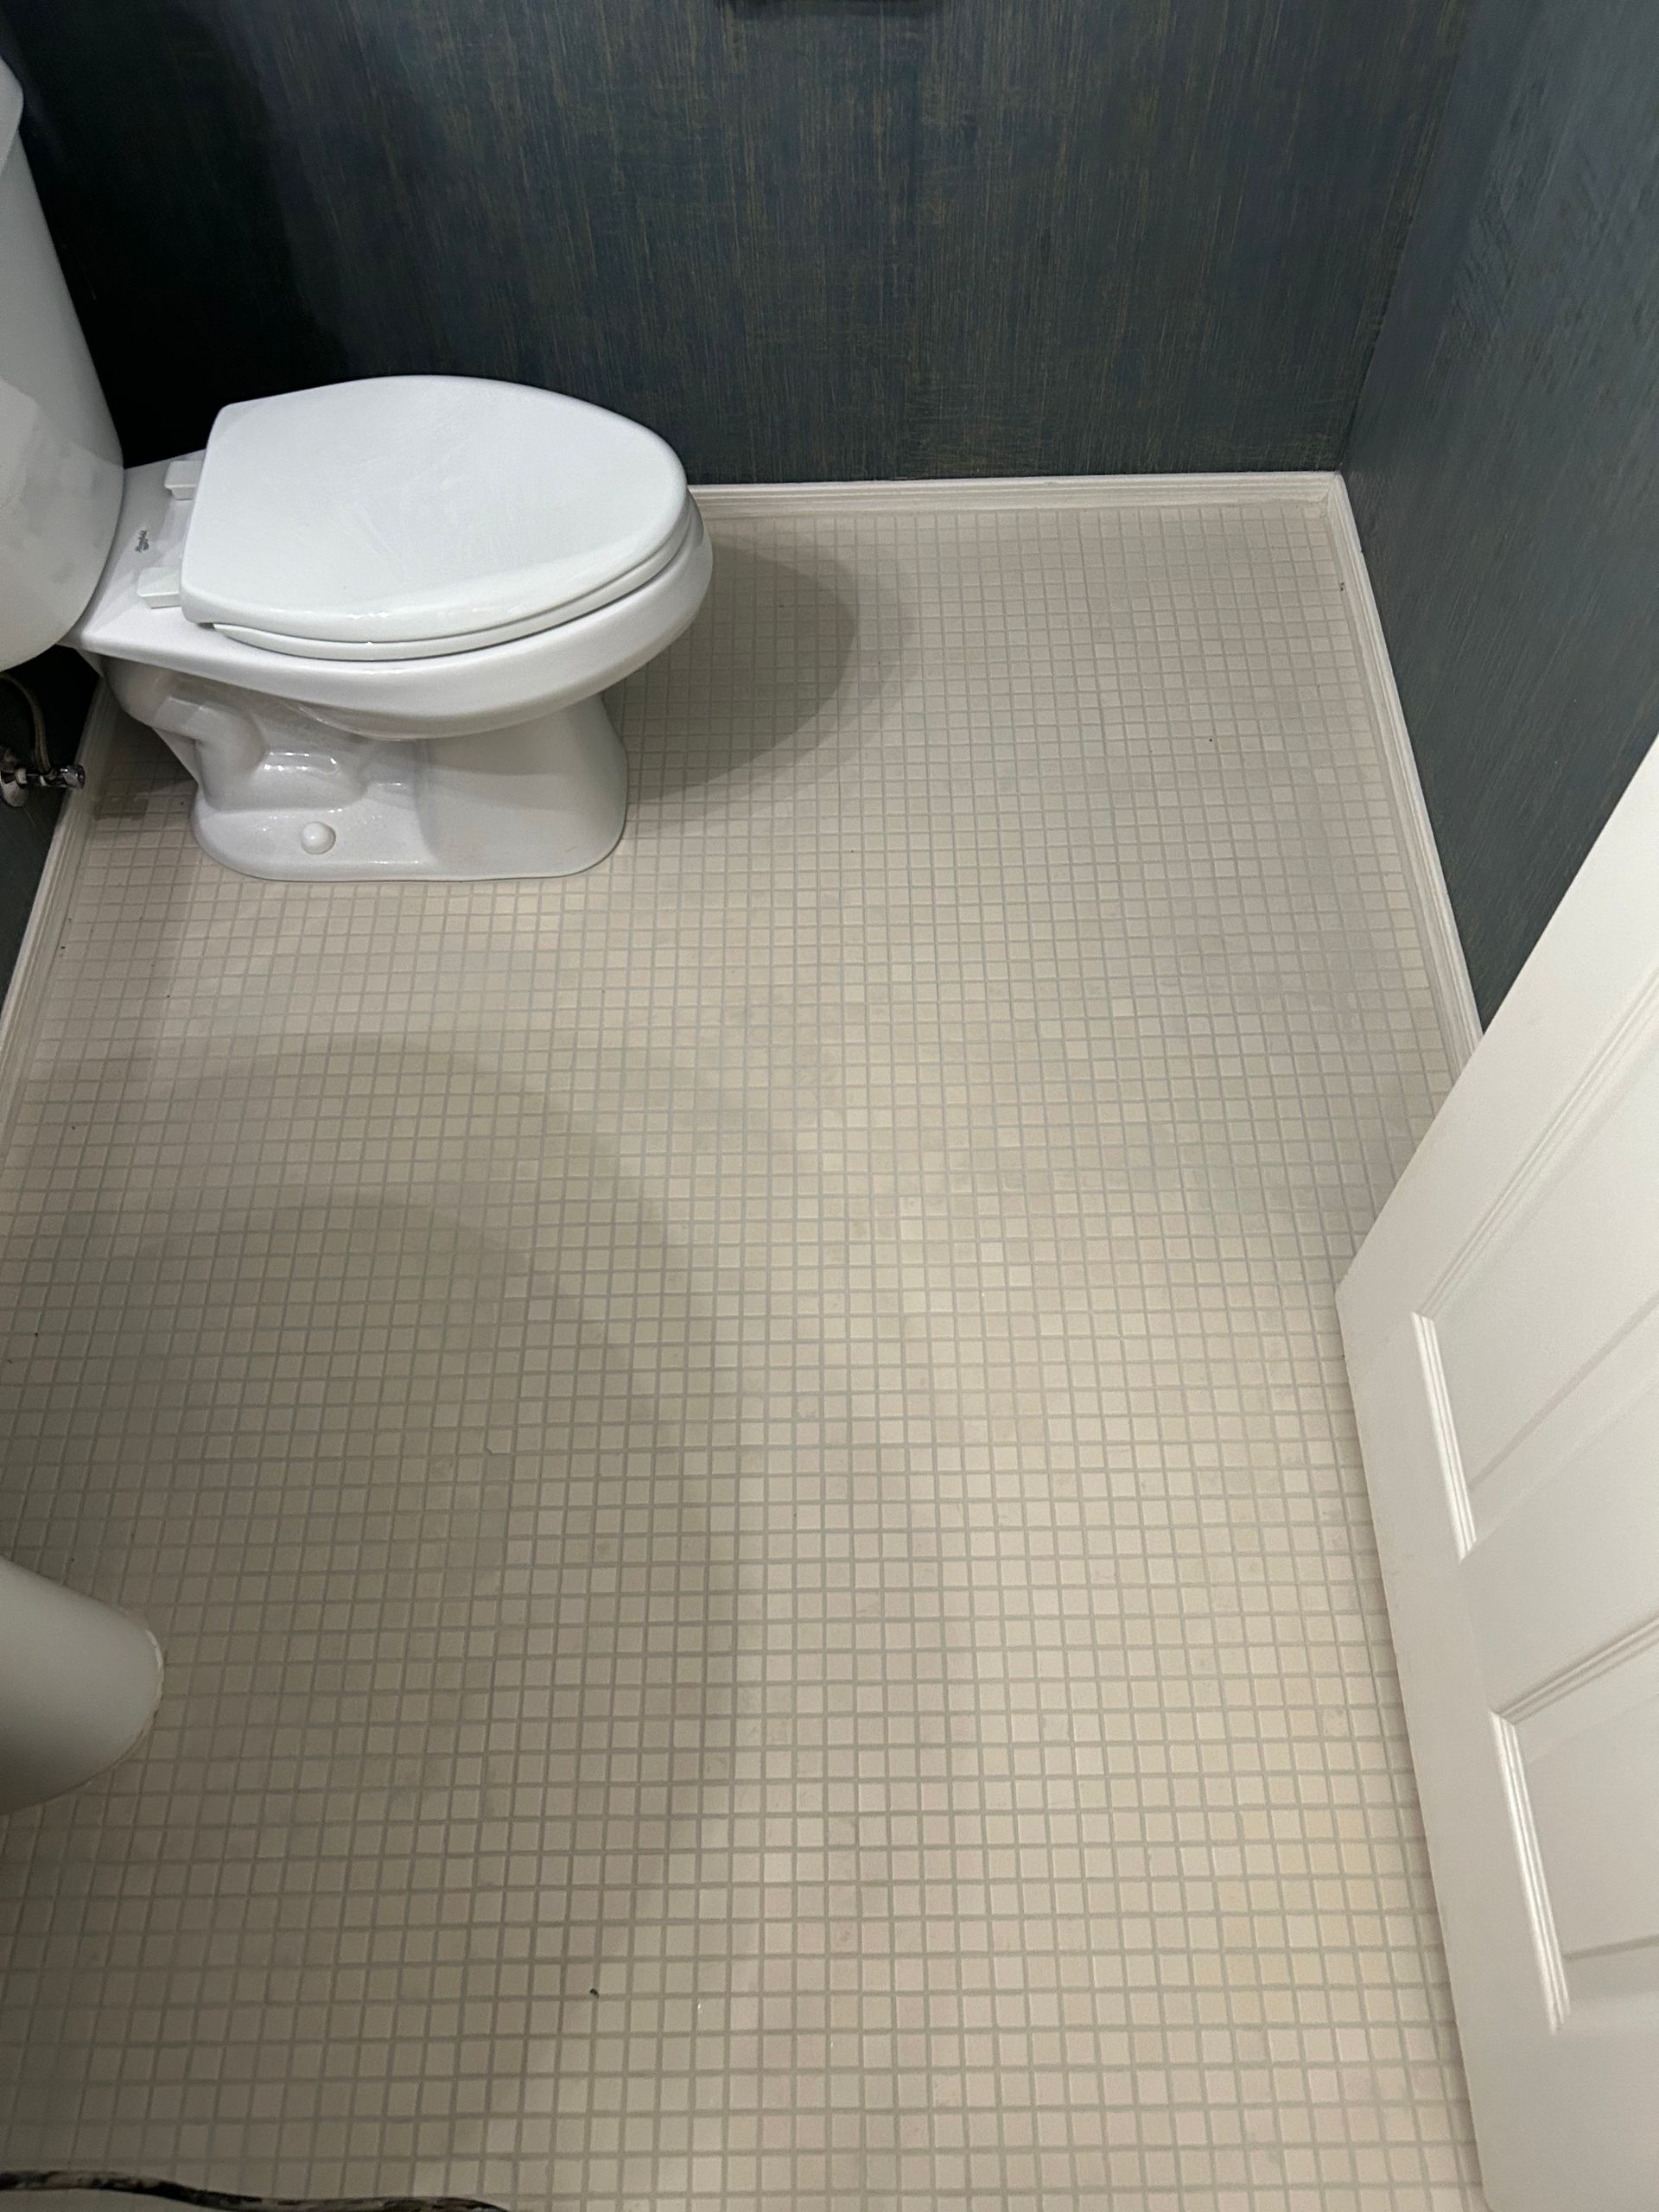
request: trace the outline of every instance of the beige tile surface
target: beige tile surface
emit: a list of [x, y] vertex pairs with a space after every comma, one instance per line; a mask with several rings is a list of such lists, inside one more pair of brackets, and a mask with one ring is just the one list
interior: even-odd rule
[[484, 2191], [526, 2209], [1110, 2208], [1110, 2212], [1452, 2212], [1475, 2202], [1468, 2124], [1332, 1308], [1332, 1283], [1445, 1086], [1446, 1071], [1332, 561], [1316, 516], [1260, 507], [799, 518], [719, 526], [716, 590], [695, 632], [618, 696], [636, 801], [615, 859], [567, 884], [296, 889], [238, 880], [194, 849], [180, 772], [135, 731], [105, 792], [13, 1141], [4, 1235], [0, 1550], [143, 1611], [169, 1655], [164, 1708], [143, 1751], [81, 1795], [12, 1821], [0, 1852], [0, 2134], [6, 2162], [124, 2165], [248, 2189]]

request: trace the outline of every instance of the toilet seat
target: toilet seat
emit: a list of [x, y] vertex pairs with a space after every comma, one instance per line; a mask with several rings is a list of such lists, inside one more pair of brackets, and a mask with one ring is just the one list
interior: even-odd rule
[[[99, 661], [125, 661], [276, 697], [342, 720], [341, 727], [397, 736], [500, 727], [536, 711], [601, 692], [671, 641], [695, 614], [707, 588], [711, 553], [693, 499], [684, 540], [657, 575], [597, 609], [480, 650], [407, 651], [392, 657], [342, 658], [246, 644], [223, 629], [186, 619], [175, 582], [192, 506], [166, 487], [189, 474], [195, 455], [138, 465], [126, 472], [122, 507], [105, 574], [67, 641]], [[171, 601], [154, 591], [152, 580], [158, 567], [175, 578]]]
[[[369, 379], [231, 405], [216, 418], [200, 468], [169, 471], [168, 490], [189, 505], [175, 601], [187, 620], [262, 651], [322, 660], [406, 660], [465, 652], [550, 629], [628, 595], [670, 566], [696, 522], [682, 467], [671, 448], [644, 427], [562, 394], [465, 378], [414, 377]], [[171, 577], [162, 578], [159, 595], [173, 597]]]
[[530, 637], [568, 623], [628, 596], [668, 568], [690, 538], [695, 521], [692, 500], [687, 493], [678, 527], [663, 546], [637, 566], [578, 599], [556, 608], [484, 630], [427, 639], [384, 642], [302, 639], [223, 621], [212, 626], [219, 634], [263, 650], [302, 658], [340, 661], [399, 661], [453, 656]]

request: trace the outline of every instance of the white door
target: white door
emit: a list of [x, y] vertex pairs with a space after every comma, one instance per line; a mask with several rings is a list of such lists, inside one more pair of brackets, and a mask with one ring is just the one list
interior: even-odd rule
[[1659, 747], [1639, 772], [1382, 1214], [1341, 1289], [1342, 1321], [1487, 2193], [1497, 2212], [1655, 2212], [1659, 2206]]

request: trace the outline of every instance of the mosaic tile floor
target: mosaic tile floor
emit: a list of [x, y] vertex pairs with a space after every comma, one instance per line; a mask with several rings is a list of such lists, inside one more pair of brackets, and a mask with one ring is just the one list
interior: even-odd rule
[[608, 866], [565, 885], [298, 888], [238, 880], [194, 849], [181, 775], [152, 738], [130, 732], [106, 784], [18, 1118], [4, 1234], [0, 1550], [142, 1611], [169, 1655], [164, 1708], [143, 1751], [85, 1793], [13, 1821], [0, 1853], [0, 2135], [7, 2163], [116, 2164], [248, 2189], [482, 2191], [522, 2210], [1457, 2212], [1477, 2203], [1466, 2112], [1332, 1309], [1332, 1285], [1447, 1080], [1373, 736], [1321, 518], [1261, 505], [717, 520], [718, 584], [695, 632], [617, 696], [636, 784], [629, 834]]

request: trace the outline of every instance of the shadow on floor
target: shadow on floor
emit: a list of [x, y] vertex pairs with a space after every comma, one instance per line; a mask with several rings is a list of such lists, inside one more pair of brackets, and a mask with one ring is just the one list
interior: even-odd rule
[[713, 582], [696, 625], [698, 652], [708, 656], [711, 679], [689, 709], [683, 701], [671, 716], [664, 702], [675, 693], [667, 680], [673, 656], [693, 649], [682, 643], [617, 687], [608, 700], [631, 760], [632, 804], [646, 810], [698, 786], [816, 775], [813, 757], [832, 736], [842, 766], [855, 747], [856, 714], [874, 706], [896, 668], [899, 636], [898, 620], [876, 623], [874, 634], [892, 645], [857, 676], [869, 696], [849, 700], [845, 692], [860, 615], [853, 573], [836, 559], [802, 550], [792, 557], [763, 555], [741, 544], [722, 544], [716, 531]]
[[[125, 1471], [98, 1483], [78, 1535], [82, 1579], [148, 1619], [167, 1652], [168, 1681], [155, 1730], [138, 1754], [87, 1789], [14, 1822], [13, 1851], [47, 1850], [96, 1883], [100, 1833], [132, 1827], [214, 1872], [188, 1926], [151, 1920], [141, 1893], [105, 1929], [168, 2007], [213, 1958], [239, 2002], [258, 2005], [279, 1982], [315, 2022], [316, 2080], [291, 2067], [282, 2087], [285, 2123], [303, 2141], [309, 2098], [327, 2096], [330, 2038], [354, 2037], [368, 1994], [418, 2052], [435, 2095], [449, 2096], [457, 2050], [439, 2024], [519, 1980], [538, 2028], [569, 2003], [573, 2032], [594, 2032], [595, 2004], [650, 1970], [671, 1845], [728, 1813], [735, 1714], [735, 1581], [716, 1446], [739, 1428], [741, 1380], [683, 1240], [603, 1139], [555, 1099], [431, 1037], [300, 1032], [278, 1047], [193, 1046], [180, 1062], [120, 1055], [86, 1064], [97, 1111], [167, 1133], [159, 1160], [59, 1248], [70, 1279], [40, 1294], [56, 1325], [29, 1340], [28, 1361], [73, 1428], [48, 1421], [11, 1478], [20, 1497], [87, 1465]], [[450, 1099], [467, 1134], [412, 1168], [396, 1133], [415, 1102]], [[192, 2056], [197, 2088], [232, 2113], [250, 2085], [205, 2044]], [[111, 1951], [79, 1938], [57, 1967], [96, 2007]], [[383, 2114], [380, 2156], [407, 2162], [426, 2140], [417, 2118]], [[56, 2089], [49, 2037], [36, 2054], [43, 2099]], [[505, 2074], [531, 2068], [529, 2046], [497, 2051]]]

